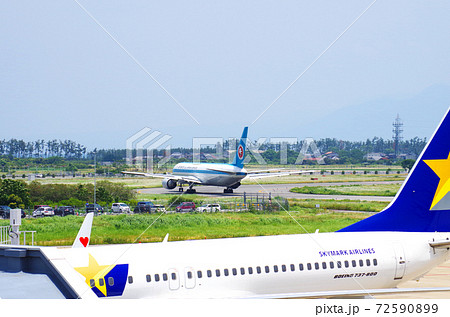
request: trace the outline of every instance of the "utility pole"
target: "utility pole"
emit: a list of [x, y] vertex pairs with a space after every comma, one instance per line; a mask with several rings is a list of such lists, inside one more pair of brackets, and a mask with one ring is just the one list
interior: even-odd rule
[[93, 152], [94, 152], [94, 212], [96, 209], [95, 210], [96, 203], [96, 156], [97, 148], [95, 148]]

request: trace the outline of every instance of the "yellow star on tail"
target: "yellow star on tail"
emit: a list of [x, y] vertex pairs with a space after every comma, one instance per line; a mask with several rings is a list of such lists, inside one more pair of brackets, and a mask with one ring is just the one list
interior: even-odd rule
[[430, 208], [431, 210], [450, 190], [450, 152], [447, 159], [427, 160], [423, 160], [435, 173], [440, 179], [437, 189]]

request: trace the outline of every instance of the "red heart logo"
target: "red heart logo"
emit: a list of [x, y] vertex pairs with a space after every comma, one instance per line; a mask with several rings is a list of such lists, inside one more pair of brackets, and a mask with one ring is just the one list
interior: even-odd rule
[[83, 246], [86, 247], [89, 241], [89, 237], [80, 237], [79, 239]]

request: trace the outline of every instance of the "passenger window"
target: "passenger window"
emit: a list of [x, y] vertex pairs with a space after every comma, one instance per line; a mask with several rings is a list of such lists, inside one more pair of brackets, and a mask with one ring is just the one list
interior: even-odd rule
[[364, 266], [364, 264], [363, 260], [359, 260], [359, 265], [360, 267]]
[[128, 276], [128, 283], [131, 284], [133, 283], [133, 277], [132, 276]]
[[342, 268], [342, 266], [341, 261], [337, 261], [337, 266], [338, 268]]
[[202, 278], [202, 271], [197, 271], [197, 274], [198, 278]]
[[378, 262], [377, 264], [377, 259], [374, 259], [373, 261], [373, 265], [376, 266], [377, 266]]
[[232, 270], [233, 275], [236, 276], [237, 274], [237, 270], [238, 269], [234, 268]]
[[229, 270], [228, 269], [224, 269], [224, 274], [225, 276], [229, 276]]
[[245, 269], [244, 268], [240, 268], [240, 271], [241, 275], [245, 275]]
[[312, 267], [311, 263], [307, 263], [307, 267], [309, 271], [310, 269], [311, 271]]
[[274, 265], [274, 272], [277, 273], [278, 271], [278, 266], [276, 265]]
[[330, 268], [333, 269], [334, 267], [334, 262], [330, 261], [329, 264]]
[[292, 264], [290, 266], [291, 271], [295, 271], [295, 266], [296, 265]]
[[104, 286], [104, 280], [105, 279], [101, 278], [99, 280], [99, 286]]
[[315, 265], [315, 269], [318, 270], [319, 268], [319, 263], [316, 262]]
[[346, 260], [344, 263], [346, 268], [350, 267], [349, 266], [349, 262]]
[[220, 277], [220, 270], [218, 269], [216, 269], [215, 273], [216, 271], [216, 277]]
[[146, 276], [146, 280], [147, 282], [151, 282], [151, 277], [148, 273]]
[[282, 265], [282, 272], [286, 272], [286, 265]]
[[163, 273], [163, 280], [166, 281], [168, 280], [168, 277], [166, 273]]
[[188, 271], [187, 274], [188, 279], [192, 279], [193, 276], [191, 271]]
[[369, 266], [371, 265], [371, 263], [369, 259], [366, 259], [366, 265]]
[[209, 278], [212, 277], [212, 273], [211, 270], [207, 270], [207, 275]]
[[114, 278], [113, 277], [109, 277], [108, 280], [109, 287], [110, 286], [114, 286]]
[[252, 267], [248, 267], [248, 272], [249, 274], [253, 274], [253, 268]]
[[261, 268], [262, 267], [258, 266], [256, 268], [257, 273], [260, 274], [261, 274]]
[[[176, 273], [172, 272], [174, 273], [171, 273], [171, 278], [172, 280], [176, 280]], [[187, 272], [190, 273], [192, 272]], [[192, 278], [192, 273], [191, 276]]]
[[160, 277], [159, 274], [155, 274], [155, 281], [158, 282], [160, 281]]
[[303, 264], [299, 264], [299, 270], [302, 271], [304, 270], [304, 268]]
[[352, 267], [356, 267], [356, 261], [354, 260], [352, 260]]
[[322, 262], [322, 268], [325, 269], [327, 268], [327, 266], [326, 262]]
[[95, 280], [94, 279], [90, 279], [90, 285], [91, 289], [93, 287], [95, 287]]
[[270, 270], [269, 266], [265, 266], [265, 272], [268, 273], [270, 272]]

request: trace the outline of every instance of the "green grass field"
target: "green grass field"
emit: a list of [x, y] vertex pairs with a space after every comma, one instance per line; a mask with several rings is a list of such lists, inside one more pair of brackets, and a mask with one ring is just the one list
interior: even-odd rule
[[[313, 233], [317, 228], [322, 232], [335, 231], [367, 217], [369, 214], [357, 213], [337, 213], [314, 209], [302, 208], [297, 211], [288, 212], [260, 213], [218, 213], [166, 214], [138, 215], [102, 215], [94, 218], [91, 240], [91, 244], [110, 244], [144, 242], [160, 242], [168, 232], [170, 241], [196, 239], [209, 239], [235, 237], [288, 234]], [[35, 245], [71, 245], [83, 221], [83, 217], [68, 216], [66, 217], [54, 217], [22, 220], [21, 231], [37, 231], [35, 238]], [[0, 220], [0, 226], [9, 224], [9, 220]], [[27, 241], [32, 241], [30, 236]]]
[[[91, 240], [91, 244], [108, 244], [146, 242], [160, 242], [168, 232], [170, 240], [209, 239], [248, 236], [311, 233], [318, 229], [322, 232], [335, 231], [367, 217], [371, 213], [335, 212], [337, 210], [378, 212], [387, 206], [386, 202], [370, 202], [350, 200], [311, 200], [289, 199], [289, 213], [285, 211], [267, 213], [235, 212], [220, 213], [164, 214], [159, 218], [160, 214], [110, 215], [98, 216], [94, 218]], [[68, 217], [30, 218], [22, 219], [21, 231], [36, 231], [35, 245], [71, 245], [83, 221], [83, 217], [69, 216]], [[364, 174], [343, 174], [337, 173], [333, 175], [321, 176], [301, 175], [263, 179], [265, 184], [271, 183], [346, 182], [403, 180], [406, 175], [390, 174], [386, 175]], [[319, 187], [308, 187], [308, 193], [329, 193], [355, 195], [385, 195], [394, 196], [401, 184], [379, 184], [377, 185], [354, 185]], [[125, 178], [96, 178], [123, 183], [133, 188], [157, 187], [161, 186], [160, 179], [133, 177]], [[183, 199], [194, 200], [197, 204], [218, 202], [226, 206], [241, 200], [235, 197], [224, 197], [218, 198], [195, 195], [183, 195]], [[43, 183], [82, 184], [94, 182], [92, 178], [46, 178], [37, 180]], [[136, 200], [148, 200], [167, 206], [174, 195], [158, 195], [142, 194], [138, 192]], [[9, 220], [0, 220], [0, 226], [9, 226]], [[27, 241], [31, 241], [31, 237], [27, 236]], [[310, 178], [320, 178], [315, 181]]]
[[290, 211], [295, 210], [299, 210], [302, 208], [313, 208], [325, 210], [336, 210], [355, 211], [378, 212], [384, 209], [389, 203], [387, 202], [368, 201], [350, 200], [327, 200], [305, 199], [307, 200], [299, 199], [290, 199], [289, 202], [290, 205], [289, 208]]
[[378, 184], [374, 185], [342, 185], [338, 186], [316, 187], [307, 186], [301, 187], [296, 187], [289, 190], [292, 192], [306, 194], [335, 195], [346, 195], [369, 196], [388, 196], [393, 197], [397, 192], [401, 186], [401, 184]]

